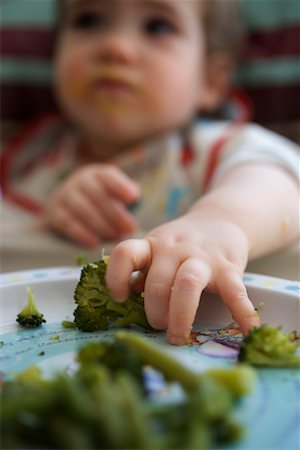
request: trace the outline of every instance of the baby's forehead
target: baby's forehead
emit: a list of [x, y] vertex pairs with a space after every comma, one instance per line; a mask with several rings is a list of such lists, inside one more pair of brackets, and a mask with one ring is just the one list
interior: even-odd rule
[[201, 8], [199, 7], [206, 2], [203, 0], [60, 0], [61, 3], [69, 8], [80, 6], [85, 7], [94, 6], [98, 6], [105, 7], [109, 9], [113, 9], [117, 3], [122, 4], [123, 7], [137, 5], [135, 6], [143, 7], [143, 6], [147, 7], [169, 8], [176, 7], [176, 5], [183, 4], [186, 6]]

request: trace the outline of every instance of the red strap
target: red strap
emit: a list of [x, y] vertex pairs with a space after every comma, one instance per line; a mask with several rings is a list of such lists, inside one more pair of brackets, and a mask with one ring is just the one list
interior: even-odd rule
[[0, 159], [0, 182], [3, 195], [13, 203], [35, 214], [39, 213], [42, 209], [42, 206], [29, 197], [18, 192], [16, 192], [10, 184], [10, 175], [11, 169], [16, 159], [27, 143], [31, 141], [34, 136], [39, 133], [45, 128], [52, 124], [59, 123], [61, 119], [60, 115], [56, 113], [49, 113], [38, 118], [32, 121], [11, 140], [3, 150]]
[[194, 159], [195, 158], [195, 154], [193, 149], [189, 144], [188, 142], [187, 142], [182, 150], [181, 155], [181, 165], [185, 167], [189, 165]]

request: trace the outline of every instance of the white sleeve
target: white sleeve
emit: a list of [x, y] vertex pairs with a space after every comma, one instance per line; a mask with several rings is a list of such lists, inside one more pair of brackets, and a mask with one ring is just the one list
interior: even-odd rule
[[213, 184], [221, 178], [226, 173], [234, 167], [245, 162], [261, 162], [277, 164], [290, 172], [300, 181], [300, 146], [285, 138], [277, 134], [258, 125], [251, 124], [244, 127], [230, 139], [228, 140], [222, 153], [217, 167], [215, 171], [210, 184]]

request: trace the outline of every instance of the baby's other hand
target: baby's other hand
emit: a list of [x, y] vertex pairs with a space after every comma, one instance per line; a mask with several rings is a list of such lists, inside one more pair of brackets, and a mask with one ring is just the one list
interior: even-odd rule
[[132, 214], [128, 210], [127, 206], [136, 201], [140, 197], [139, 187], [125, 174], [118, 168], [109, 164], [91, 164], [77, 170], [56, 189], [51, 196], [44, 212], [44, 222], [57, 232], [81, 245], [88, 247], [98, 246], [104, 240], [115, 240], [132, 233], [136, 230], [137, 224]]

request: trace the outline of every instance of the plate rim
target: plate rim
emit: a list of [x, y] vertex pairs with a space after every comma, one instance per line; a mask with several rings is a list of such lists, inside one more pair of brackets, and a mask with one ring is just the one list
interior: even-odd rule
[[[51, 267], [30, 269], [0, 273], [0, 290], [5, 287], [22, 285], [39, 283], [47, 281], [77, 280], [79, 280], [80, 272], [84, 266], [58, 266], [56, 267]], [[246, 287], [254, 287], [266, 290], [284, 292], [289, 296], [298, 297], [300, 302], [300, 282], [278, 277], [250, 272], [245, 272], [243, 276], [243, 280]]]

